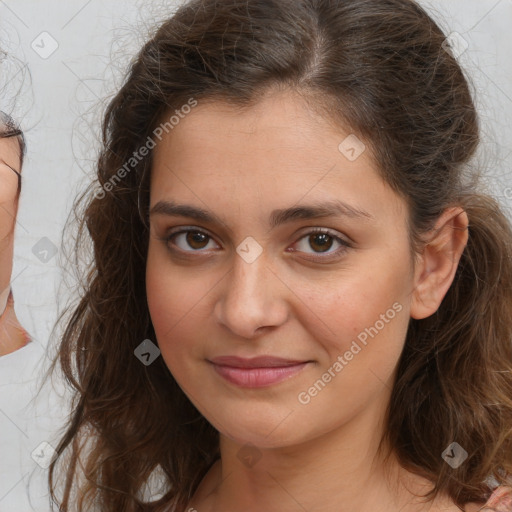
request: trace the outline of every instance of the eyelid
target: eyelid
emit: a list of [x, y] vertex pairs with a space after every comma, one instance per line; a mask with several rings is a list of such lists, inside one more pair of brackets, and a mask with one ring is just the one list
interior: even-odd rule
[[[195, 226], [181, 226], [169, 229], [160, 240], [165, 241], [168, 245], [170, 242], [170, 238], [177, 235], [184, 233], [193, 232], [197, 232], [201, 233], [205, 235], [219, 245], [215, 237], [206, 230], [202, 228]], [[185, 251], [177, 247], [173, 247], [173, 249], [181, 253], [206, 253], [210, 251], [199, 250], [193, 251]]]
[[180, 227], [172, 228], [167, 231], [165, 236], [168, 237], [185, 232], [199, 232], [206, 235], [211, 238], [214, 239], [216, 238], [206, 230], [202, 228], [195, 226], [178, 226]]
[[299, 236], [299, 240], [307, 235], [315, 234], [319, 233], [320, 234], [326, 234], [340, 241], [348, 246], [356, 243], [349, 236], [345, 234], [329, 228], [317, 227], [311, 227], [305, 228], [305, 232]]
[[328, 228], [310, 227], [305, 233], [301, 234], [293, 245], [297, 244], [303, 239], [309, 236], [317, 234], [325, 234], [327, 235], [339, 243], [342, 246], [333, 252], [323, 253], [307, 253], [293, 249], [287, 252], [295, 252], [305, 254], [305, 256], [301, 256], [301, 258], [309, 261], [325, 263], [335, 262], [341, 259], [349, 249], [353, 249], [355, 244], [350, 238], [335, 231]]
[[[333, 252], [325, 253], [304, 253], [310, 255], [303, 258], [310, 260], [328, 262], [329, 260], [338, 259], [349, 249], [353, 248], [354, 243], [347, 235], [342, 235], [336, 231], [329, 228], [317, 227], [308, 227], [301, 233], [292, 245], [296, 244], [306, 237], [317, 234], [326, 234], [338, 242], [342, 247]], [[179, 226], [168, 230], [164, 236], [159, 239], [169, 245], [171, 237], [190, 232], [198, 232], [205, 235], [219, 245], [214, 236], [209, 233], [206, 229], [195, 226]], [[171, 250], [183, 254], [199, 254], [204, 253], [208, 254], [211, 250], [184, 250], [174, 245]], [[293, 250], [287, 252], [294, 252], [301, 253], [302, 251]]]
[[[299, 232], [299, 236], [298, 240], [309, 234], [323, 233], [327, 234], [344, 242], [348, 244], [356, 243], [347, 235], [343, 234], [329, 228], [311, 226], [305, 228]], [[184, 232], [191, 231], [195, 231], [200, 232], [208, 236], [213, 239], [217, 238], [204, 228], [196, 226], [190, 225], [186, 225], [173, 228], [169, 229], [166, 233], [166, 237]]]

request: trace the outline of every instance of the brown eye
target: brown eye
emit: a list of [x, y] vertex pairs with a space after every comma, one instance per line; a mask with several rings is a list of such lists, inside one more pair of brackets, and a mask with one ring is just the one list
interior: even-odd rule
[[318, 252], [323, 252], [327, 251], [332, 247], [333, 243], [333, 237], [325, 233], [317, 233], [309, 235], [308, 240], [310, 247], [314, 249], [318, 249]]
[[[349, 242], [325, 229], [321, 228], [317, 228], [299, 239], [296, 243], [293, 251], [301, 252], [312, 255], [319, 255], [318, 260], [322, 259], [326, 260], [328, 257], [335, 256], [333, 257], [341, 256], [347, 249], [353, 247]], [[334, 247], [335, 250], [330, 251]], [[324, 256], [319, 256], [323, 254]]]
[[196, 232], [190, 231], [186, 233], [186, 241], [188, 245], [194, 249], [203, 249], [207, 243], [209, 237], [201, 232]]
[[208, 249], [213, 247], [208, 247], [210, 243], [217, 245], [209, 235], [201, 230], [193, 229], [183, 229], [177, 232], [169, 234], [165, 239], [167, 244], [176, 246], [181, 252], [203, 252], [203, 249]]

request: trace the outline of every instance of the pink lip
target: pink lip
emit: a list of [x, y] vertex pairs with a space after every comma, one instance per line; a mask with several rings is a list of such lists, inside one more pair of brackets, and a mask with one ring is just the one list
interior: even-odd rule
[[291, 377], [301, 371], [309, 362], [285, 359], [268, 356], [264, 356], [247, 359], [231, 356], [223, 356], [215, 358], [210, 361], [217, 373], [230, 382], [241, 387], [250, 388], [254, 388], [263, 387], [278, 383]]

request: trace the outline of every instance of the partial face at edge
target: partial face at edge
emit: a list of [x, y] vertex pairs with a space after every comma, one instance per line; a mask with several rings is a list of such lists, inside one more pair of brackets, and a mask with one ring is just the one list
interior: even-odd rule
[[[383, 413], [408, 326], [414, 281], [404, 202], [380, 177], [367, 151], [351, 162], [338, 148], [348, 135], [312, 113], [297, 95], [277, 92], [243, 113], [221, 103], [199, 104], [162, 139], [155, 150], [150, 193], [151, 229], [146, 273], [148, 303], [161, 354], [173, 375], [195, 406], [221, 433], [242, 443], [249, 442], [264, 448], [302, 443], [341, 427], [362, 413], [377, 416]], [[209, 361], [222, 355], [249, 358], [266, 355], [304, 362], [301, 370], [279, 383], [258, 388], [237, 386], [220, 375]], [[325, 206], [340, 201], [349, 206], [345, 212], [317, 218], [275, 216], [272, 224], [271, 212], [304, 206]], [[166, 201], [208, 211], [212, 220], [166, 214]]]
[[15, 222], [18, 187], [18, 177], [12, 169], [21, 172], [20, 167], [20, 148], [16, 137], [6, 138], [0, 138], [0, 177], [1, 181], [0, 192], [0, 204], [1, 208], [0, 215], [0, 240], [3, 240], [11, 231]]

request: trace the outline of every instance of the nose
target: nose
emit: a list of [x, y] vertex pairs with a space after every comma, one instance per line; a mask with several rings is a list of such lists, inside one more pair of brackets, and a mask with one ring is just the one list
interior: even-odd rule
[[264, 253], [251, 263], [247, 262], [236, 253], [232, 269], [223, 279], [219, 297], [215, 305], [214, 312], [218, 322], [237, 336], [249, 339], [259, 336], [262, 332], [271, 328], [275, 328], [285, 323], [288, 317], [288, 310], [286, 298], [287, 288], [270, 267]]

